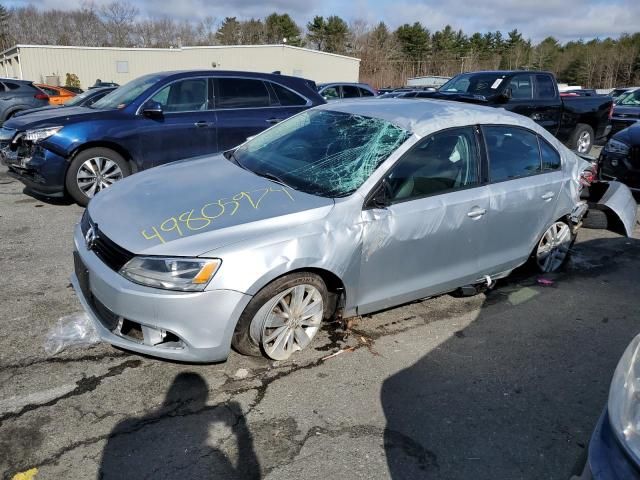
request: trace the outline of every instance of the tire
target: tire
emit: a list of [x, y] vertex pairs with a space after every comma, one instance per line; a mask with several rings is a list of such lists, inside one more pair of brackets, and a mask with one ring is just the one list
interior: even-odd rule
[[[328, 294], [326, 286], [322, 278], [315, 274], [304, 272], [297, 272], [280, 277], [266, 286], [253, 297], [240, 317], [232, 338], [232, 346], [240, 353], [252, 356], [263, 356], [275, 360], [286, 360], [291, 354], [308, 346], [315, 336], [328, 312]], [[288, 316], [281, 305], [296, 306], [294, 299], [301, 292], [299, 307], [303, 307], [305, 300], [313, 314], [305, 319], [301, 314]], [[297, 323], [289, 325], [292, 320]]]
[[589, 125], [580, 123], [576, 125], [576, 126], [569, 140], [568, 145], [569, 148], [576, 151], [581, 154], [585, 155], [589, 154], [594, 143], [594, 137], [595, 135], [593, 129]]
[[575, 236], [572, 232], [569, 224], [562, 220], [558, 220], [551, 225], [541, 236], [532, 254], [531, 262], [538, 272], [549, 273], [555, 272], [563, 266], [569, 256], [569, 252], [575, 240]]
[[[97, 193], [117, 181], [129, 175], [131, 170], [128, 163], [119, 153], [107, 148], [91, 148], [78, 153], [70, 164], [65, 177], [65, 185], [67, 193], [81, 206], [86, 206], [92, 197]], [[96, 168], [100, 171], [101, 175], [95, 175]]]
[[608, 219], [606, 214], [604, 211], [595, 209], [589, 209], [587, 215], [583, 219], [583, 227], [591, 229], [608, 229]]

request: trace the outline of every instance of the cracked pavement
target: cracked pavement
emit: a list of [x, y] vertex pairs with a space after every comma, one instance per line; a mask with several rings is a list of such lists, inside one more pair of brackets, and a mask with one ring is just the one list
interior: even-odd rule
[[[356, 319], [345, 332], [338, 324], [327, 325], [309, 349], [282, 363], [232, 354], [227, 362], [213, 365], [190, 365], [164, 361], [118, 350], [106, 344], [70, 348], [55, 356], [47, 356], [42, 345], [58, 318], [82, 310], [67, 280], [72, 270], [72, 228], [83, 210], [63, 202], [51, 203], [22, 194], [22, 187], [0, 168], [0, 452], [0, 472], [5, 479], [36, 467], [36, 479], [119, 478], [209, 478], [324, 479], [328, 478], [397, 479], [566, 479], [587, 444], [593, 427], [606, 401], [610, 379], [621, 352], [640, 329], [637, 315], [640, 305], [640, 241], [600, 231], [582, 229], [567, 269], [553, 277], [553, 286], [541, 286], [529, 271], [516, 272], [489, 293], [460, 299], [447, 295]], [[353, 349], [325, 360], [328, 355], [348, 347]]]

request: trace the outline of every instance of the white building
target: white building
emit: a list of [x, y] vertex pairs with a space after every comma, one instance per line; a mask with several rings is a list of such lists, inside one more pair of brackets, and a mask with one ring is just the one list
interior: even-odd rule
[[122, 84], [142, 75], [161, 71], [203, 69], [237, 70], [263, 72], [279, 71], [283, 74], [304, 77], [318, 82], [357, 82], [359, 78], [359, 68], [360, 60], [356, 58], [286, 45], [224, 46], [204, 46], [163, 49], [159, 48], [129, 48], [28, 45], [17, 45], [0, 53], [0, 76], [56, 85], [64, 85], [67, 72], [77, 75], [83, 89], [93, 85], [96, 79]]

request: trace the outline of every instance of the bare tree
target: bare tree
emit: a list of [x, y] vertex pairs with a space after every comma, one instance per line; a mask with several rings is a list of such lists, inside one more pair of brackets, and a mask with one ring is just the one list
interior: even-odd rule
[[120, 47], [131, 46], [131, 36], [136, 18], [139, 12], [138, 8], [126, 1], [121, 1], [117, 0], [109, 3], [103, 6], [99, 9], [99, 13], [104, 25], [110, 45]]

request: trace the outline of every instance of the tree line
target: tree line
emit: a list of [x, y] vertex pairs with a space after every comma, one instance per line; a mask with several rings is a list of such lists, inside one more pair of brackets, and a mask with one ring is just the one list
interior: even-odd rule
[[485, 69], [531, 69], [553, 71], [560, 81], [592, 88], [608, 88], [640, 84], [640, 33], [624, 34], [616, 38], [571, 41], [563, 44], [551, 36], [535, 44], [516, 29], [505, 34], [500, 31], [468, 34], [447, 25], [437, 31], [431, 31], [419, 22], [401, 25], [393, 31], [383, 21], [373, 26], [359, 19], [350, 23], [337, 16], [316, 16], [301, 26], [286, 13], [273, 13], [263, 18], [240, 19], [236, 17], [217, 18], [208, 16], [196, 21], [178, 20], [168, 17], [143, 18], [136, 6], [126, 1], [119, 0], [98, 6], [88, 0], [72, 11], [38, 9], [33, 6], [6, 8], [0, 5], [0, 48], [5, 49], [19, 43], [26, 44], [168, 48], [185, 46], [214, 45], [286, 44], [361, 58], [360, 78], [376, 87], [404, 85], [407, 78], [424, 75], [451, 76], [461, 72]]

